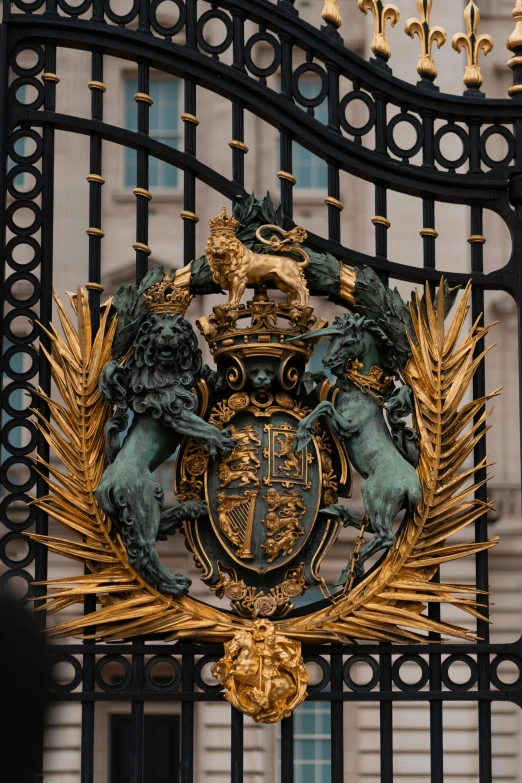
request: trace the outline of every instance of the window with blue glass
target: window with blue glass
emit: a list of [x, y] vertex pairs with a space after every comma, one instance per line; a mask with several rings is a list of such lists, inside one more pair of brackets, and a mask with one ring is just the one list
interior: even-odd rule
[[[149, 93], [154, 101], [149, 110], [149, 135], [155, 140], [172, 147], [178, 149], [180, 145], [181, 132], [180, 121], [180, 84], [178, 80], [172, 79], [158, 79], [150, 78]], [[150, 156], [149, 161], [149, 189], [177, 189], [181, 184], [178, 168]], [[124, 86], [125, 112], [125, 127], [130, 130], [137, 131], [137, 105], [133, 97], [138, 91], [138, 84], [136, 79], [127, 79]], [[125, 149], [124, 184], [128, 189], [136, 187], [137, 169], [137, 154], [135, 150]]]
[[331, 714], [329, 702], [306, 702], [294, 711], [294, 783], [330, 783], [331, 777]]
[[[293, 142], [293, 173], [297, 180], [296, 189], [327, 189], [328, 181], [327, 163], [298, 144]], [[304, 97], [311, 98], [316, 97], [320, 88], [320, 83], [312, 79], [300, 79], [298, 88]], [[328, 124], [328, 106], [326, 100], [314, 109], [314, 116], [320, 123]]]

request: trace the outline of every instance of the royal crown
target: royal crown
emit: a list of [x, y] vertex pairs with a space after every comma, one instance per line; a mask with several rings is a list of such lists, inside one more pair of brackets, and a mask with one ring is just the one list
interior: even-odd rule
[[232, 216], [227, 213], [226, 207], [223, 207], [219, 215], [209, 220], [210, 234], [223, 233], [229, 233], [235, 235], [238, 227], [241, 223]]
[[175, 281], [167, 271], [161, 282], [150, 287], [144, 295], [144, 299], [150, 312], [157, 313], [165, 313], [180, 314], [184, 315], [192, 299], [193, 298], [188, 289], [176, 286]]

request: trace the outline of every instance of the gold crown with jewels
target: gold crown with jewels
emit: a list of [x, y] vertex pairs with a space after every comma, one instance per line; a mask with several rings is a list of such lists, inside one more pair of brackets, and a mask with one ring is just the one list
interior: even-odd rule
[[223, 207], [219, 215], [209, 220], [210, 234], [225, 233], [229, 233], [235, 235], [238, 227], [241, 224], [233, 216], [227, 213], [226, 207]]
[[171, 277], [168, 271], [161, 282], [151, 286], [144, 295], [144, 299], [150, 312], [155, 313], [167, 313], [184, 315], [193, 297], [190, 293], [188, 289], [176, 285], [175, 280]]

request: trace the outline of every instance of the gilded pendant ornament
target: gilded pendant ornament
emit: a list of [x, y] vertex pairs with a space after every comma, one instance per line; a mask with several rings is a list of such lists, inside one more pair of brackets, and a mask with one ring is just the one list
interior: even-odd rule
[[225, 697], [232, 705], [259, 723], [273, 723], [289, 716], [295, 708], [304, 701], [307, 691], [306, 686], [310, 676], [305, 667], [301, 652], [300, 644], [277, 632], [272, 622], [265, 620], [255, 620], [250, 631], [244, 630], [236, 632], [232, 640], [225, 643], [225, 656], [212, 667], [212, 674], [225, 686]]
[[[471, 287], [459, 292], [441, 280], [435, 299], [429, 289], [406, 305], [397, 291], [386, 287], [369, 267], [352, 270], [339, 264], [338, 293], [348, 308], [329, 325], [315, 313], [309, 300], [308, 277], [324, 274], [325, 260], [308, 247], [304, 228], [284, 229], [281, 208], [252, 196], [212, 219], [205, 254], [186, 269], [169, 271], [153, 266], [139, 285], [123, 287], [103, 305], [99, 328], [93, 333], [86, 289], [69, 295], [73, 319], [55, 291], [60, 327], [42, 325], [52, 350], [40, 346], [51, 367], [57, 397], [39, 392], [50, 408], [49, 421], [36, 412], [39, 428], [63, 468], [36, 459], [50, 474], [48, 494], [33, 501], [67, 530], [67, 537], [30, 535], [54, 552], [87, 563], [86, 575], [48, 581], [42, 607], [52, 614], [96, 595], [96, 612], [60, 623], [49, 630], [51, 637], [85, 635], [109, 642], [139, 636], [225, 643], [225, 654], [213, 669], [231, 703], [258, 722], [274, 722], [286, 716], [305, 698], [308, 675], [301, 656], [301, 644], [367, 640], [409, 643], [425, 641], [429, 632], [473, 640], [467, 627], [431, 620], [425, 610], [429, 602], [449, 603], [471, 615], [481, 617], [474, 585], [432, 582], [440, 564], [490, 548], [496, 541], [450, 543], [449, 538], [491, 510], [491, 504], [474, 499], [473, 474], [488, 467], [486, 460], [471, 469], [464, 464], [487, 428], [487, 404], [499, 390], [471, 402], [462, 402], [485, 352], [475, 352], [490, 330], [478, 322], [465, 332]], [[175, 535], [174, 545], [188, 547], [210, 593], [225, 603], [223, 608], [191, 598], [189, 577], [171, 571], [162, 561], [155, 543]], [[354, 548], [336, 586], [326, 584], [320, 566], [344, 527], [356, 529]], [[193, 296], [223, 287], [229, 296], [198, 321], [199, 338], [185, 315]], [[169, 507], [154, 471], [176, 452], [175, 504]], [[362, 518], [341, 501], [351, 495], [351, 468], [362, 474]], [[329, 339], [322, 366], [332, 375], [307, 369], [319, 339]], [[293, 611], [313, 587], [326, 598], [305, 610]], [[206, 339], [215, 368], [203, 365], [198, 339]], [[367, 560], [377, 552], [383, 557], [368, 573]], [[392, 523], [403, 510], [405, 514], [397, 533]], [[285, 294], [272, 299], [270, 284]]]

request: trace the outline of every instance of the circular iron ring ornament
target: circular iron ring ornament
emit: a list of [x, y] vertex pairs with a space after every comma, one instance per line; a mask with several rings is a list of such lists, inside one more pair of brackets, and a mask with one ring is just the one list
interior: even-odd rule
[[[406, 160], [415, 156], [421, 151], [424, 141], [424, 131], [421, 122], [413, 115], [401, 112], [392, 118], [387, 127], [387, 143], [391, 152], [396, 156]], [[398, 145], [395, 140], [394, 135], [395, 129], [402, 123], [409, 124], [413, 129], [416, 135], [416, 139], [413, 145], [409, 148], [403, 148]]]
[[[23, 41], [14, 48], [10, 56], [10, 64], [12, 69], [18, 76], [33, 77], [38, 75], [43, 70], [45, 62], [45, 54], [43, 48], [35, 44], [31, 44]], [[19, 65], [17, 58], [21, 54], [28, 51], [33, 52], [38, 57], [35, 65], [25, 68]]]
[[186, 4], [181, 0], [169, 0], [176, 5], [178, 11], [178, 19], [173, 25], [166, 27], [159, 22], [157, 18], [158, 9], [160, 8], [161, 4], [168, 0], [153, 0], [150, 6], [149, 15], [151, 25], [156, 32], [167, 37], [171, 37], [177, 35], [183, 29], [186, 19]]
[[[328, 94], [328, 79], [326, 71], [316, 63], [304, 63], [296, 68], [292, 76], [292, 92], [297, 102], [301, 105], [307, 108], [313, 108], [319, 106], [326, 98]], [[307, 97], [301, 92], [299, 84], [301, 77], [305, 74], [314, 74], [319, 78], [320, 84], [320, 91], [313, 97]]]
[[[371, 131], [375, 124], [376, 120], [376, 110], [375, 103], [371, 96], [361, 91], [352, 91], [343, 97], [339, 105], [339, 119], [341, 126], [347, 133], [356, 137], [362, 137]], [[354, 126], [346, 119], [346, 111], [348, 107], [354, 101], [359, 101], [365, 105], [368, 111], [368, 118], [367, 122], [360, 126]]]
[[[218, 55], [225, 52], [231, 46], [233, 39], [233, 26], [231, 18], [222, 10], [217, 9], [204, 12], [199, 19], [196, 28], [196, 37], [199, 45], [202, 50], [209, 54]], [[225, 36], [222, 42], [218, 44], [209, 44], [204, 37], [204, 28], [212, 19], [216, 19], [222, 22], [225, 28]]]
[[[42, 81], [32, 77], [19, 77], [12, 82], [9, 88], [9, 97], [12, 102], [24, 107], [27, 110], [34, 110], [38, 109], [43, 105], [44, 99], [44, 85]], [[26, 86], [33, 87], [36, 91], [36, 96], [34, 100], [30, 102], [24, 102], [18, 97], [18, 93], [21, 88]], [[30, 131], [21, 131], [21, 135], [29, 135]]]
[[[480, 140], [480, 154], [483, 161], [489, 168], [493, 169], [497, 167], [506, 166], [510, 165], [514, 158], [516, 150], [515, 145], [515, 139], [512, 132], [504, 126], [498, 125], [494, 125], [487, 128], [482, 134]], [[506, 141], [507, 151], [504, 157], [499, 160], [494, 159], [487, 153], [487, 145], [489, 140], [494, 136], [498, 136], [502, 138]]]
[[[36, 519], [36, 514], [37, 510], [34, 505], [30, 505], [32, 498], [22, 493], [17, 494], [11, 494], [3, 499], [0, 505], [0, 522], [8, 529], [14, 531], [22, 531], [27, 529], [33, 525]], [[9, 507], [15, 504], [19, 504], [24, 506], [23, 510], [27, 512], [27, 516], [22, 520], [18, 520], [20, 508], [13, 510], [17, 517], [16, 521], [12, 520], [9, 514]]]
[[[244, 53], [245, 64], [248, 70], [254, 75], [258, 77], [265, 78], [274, 74], [277, 70], [281, 62], [281, 47], [279, 42], [275, 36], [265, 32], [259, 32], [251, 36], [245, 44]], [[273, 58], [270, 65], [263, 67], [257, 66], [254, 62], [252, 55], [254, 46], [261, 42], [267, 43], [273, 49]]]
[[[441, 561], [440, 551], [445, 545], [438, 534], [435, 492], [441, 481], [439, 464], [430, 457], [431, 447], [421, 458], [420, 472], [422, 499], [416, 510], [408, 513], [387, 556], [349, 590], [340, 591], [334, 602], [323, 602], [307, 615], [300, 612], [272, 622], [276, 632], [295, 642], [303, 641], [321, 643], [372, 639], [411, 643], [425, 640], [427, 631], [450, 634], [464, 639], [475, 639], [473, 633], [465, 628], [432, 621], [418, 611], [419, 603], [426, 606], [425, 597]], [[79, 634], [95, 625], [98, 638], [108, 641], [155, 633], [180, 638], [213, 642], [230, 640], [241, 630], [252, 634], [253, 622], [185, 595], [181, 599], [164, 594], [150, 584], [132, 568], [123, 542], [115, 527], [97, 505], [93, 489], [88, 489], [82, 508], [91, 508], [90, 517], [81, 519], [94, 533], [88, 536], [88, 554], [84, 556], [91, 572], [85, 578], [90, 590], [97, 584], [102, 608], [93, 613], [53, 627], [50, 632], [55, 637]], [[414, 322], [417, 342], [429, 340], [442, 345], [439, 371], [429, 370], [429, 376], [436, 379], [433, 389], [421, 386], [428, 373], [421, 353], [413, 354], [403, 372], [413, 390], [417, 404], [417, 419], [427, 432], [426, 421], [433, 430], [433, 414], [423, 401], [423, 395], [440, 395], [439, 384], [448, 384], [455, 373], [455, 348], [445, 344], [463, 330], [472, 288], [469, 283], [454, 314], [445, 324], [436, 316]], [[3, 464], [1, 477], [8, 489], [21, 495], [33, 486], [36, 475], [29, 459], [18, 457]], [[102, 312], [100, 328], [103, 344], [97, 357], [99, 364], [89, 369], [95, 380], [110, 353], [115, 328], [107, 328], [108, 306]], [[443, 509], [447, 537], [462, 528], [461, 495], [448, 497]], [[67, 539], [65, 551], [55, 539], [29, 534], [58, 553], [81, 558], [87, 539]], [[93, 486], [90, 466], [103, 461], [104, 439], [98, 437], [85, 462], [85, 487]], [[90, 416], [96, 416], [97, 426], [102, 430], [110, 413], [103, 399], [95, 390], [90, 399]], [[104, 593], [104, 568], [110, 575], [117, 569], [126, 576], [120, 592]], [[475, 329], [457, 339], [459, 357], [465, 349], [469, 352], [487, 330]], [[29, 467], [29, 481], [15, 485], [7, 479], [7, 472], [15, 463]], [[404, 682], [399, 672], [403, 659], [394, 666], [395, 680], [402, 689], [419, 689], [426, 677], [425, 662], [420, 663], [422, 677], [413, 687]], [[54, 355], [64, 362], [69, 351], [58, 329], [52, 337]], [[434, 599], [445, 602], [444, 590], [455, 607], [460, 603], [450, 585], [437, 585]], [[453, 430], [447, 433], [442, 422], [437, 442], [454, 444]], [[459, 544], [461, 557], [478, 552], [477, 543]], [[218, 690], [220, 686], [203, 685], [201, 673], [205, 661], [200, 663], [196, 675], [201, 688]], [[81, 291], [77, 305], [88, 312], [87, 291]], [[53, 435], [52, 425], [47, 423], [51, 447], [61, 435]], [[447, 675], [448, 662], [443, 673], [451, 689], [459, 688]], [[479, 545], [481, 549], [491, 548], [498, 539], [491, 539]], [[453, 428], [463, 413], [460, 408], [451, 419]], [[437, 545], [432, 556], [429, 543], [434, 535]], [[428, 312], [432, 312], [431, 295], [427, 288]], [[479, 400], [473, 404], [478, 412], [485, 403]], [[46, 508], [46, 498], [37, 501], [40, 508]], [[85, 319], [81, 317], [78, 330], [85, 329]], [[432, 532], [425, 526], [429, 515]], [[375, 678], [377, 674], [376, 666], [370, 663]], [[349, 669], [343, 673], [351, 681]], [[444, 409], [439, 415], [443, 423]], [[76, 505], [69, 510], [73, 516]]]
[[140, 6], [140, 0], [134, 0], [132, 7], [126, 14], [117, 14], [112, 8], [110, 0], [103, 0], [103, 6], [104, 14], [114, 23], [124, 25], [128, 24], [136, 18], [138, 14]]
[[[470, 157], [471, 149], [471, 144], [469, 134], [461, 127], [454, 123], [448, 123], [437, 131], [434, 137], [434, 154], [436, 162], [441, 166], [451, 171], [455, 171], [466, 163]], [[441, 150], [441, 141], [447, 134], [453, 134], [459, 138], [462, 144], [462, 152], [460, 156], [453, 160], [447, 159]]]

